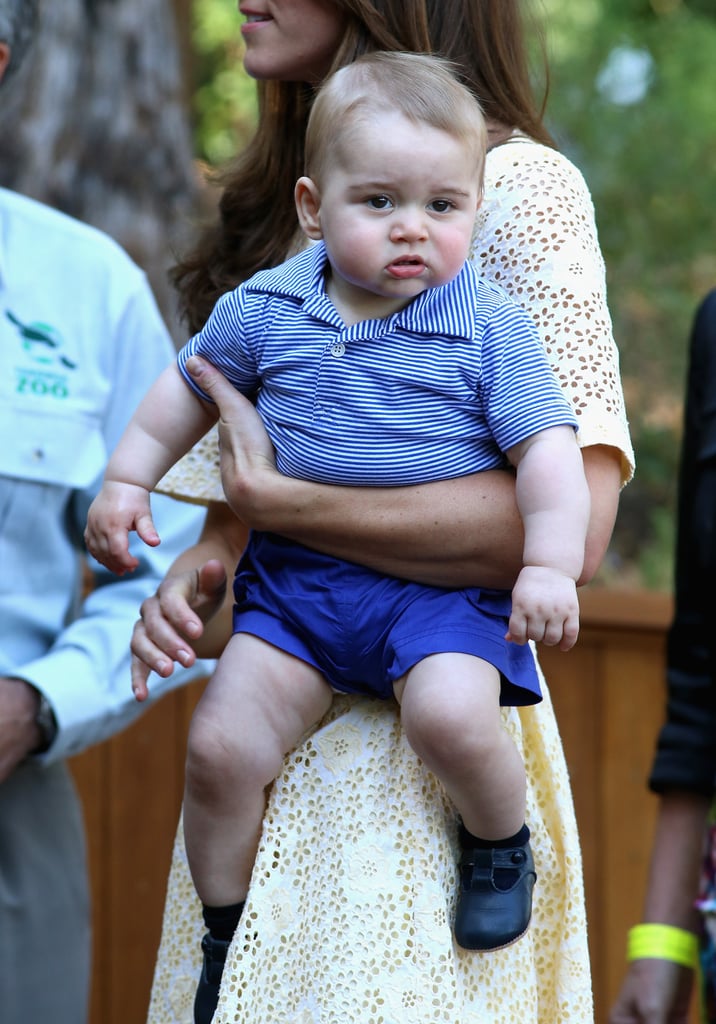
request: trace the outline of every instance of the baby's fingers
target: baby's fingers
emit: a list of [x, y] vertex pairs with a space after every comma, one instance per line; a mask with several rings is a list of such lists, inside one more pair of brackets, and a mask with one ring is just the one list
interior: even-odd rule
[[118, 531], [108, 534], [94, 532], [88, 527], [85, 532], [85, 539], [88, 549], [95, 559], [115, 574], [121, 575], [136, 568], [139, 563], [137, 558], [130, 553], [128, 545], [128, 536], [126, 531]]
[[557, 642], [561, 651], [568, 651], [576, 644], [579, 633], [579, 612], [577, 611], [568, 615], [565, 619], [562, 630], [562, 635], [561, 640]]
[[507, 641], [523, 645], [529, 640], [528, 627], [528, 620], [526, 615], [514, 607], [508, 625], [508, 631], [505, 638]]
[[136, 532], [140, 539], [149, 546], [158, 546], [160, 543], [160, 538], [153, 522], [151, 512], [147, 512], [137, 517], [135, 526]]
[[577, 641], [579, 630], [579, 613], [568, 611], [564, 613], [556, 613], [544, 621], [541, 627], [541, 637], [532, 637], [540, 640], [547, 646], [556, 647], [563, 651], [571, 649]]
[[547, 646], [557, 646], [563, 651], [570, 650], [576, 643], [579, 631], [579, 614], [555, 615], [545, 617], [539, 614], [527, 615], [513, 612], [510, 618], [506, 639], [511, 642], [523, 644], [530, 640], [543, 643]]

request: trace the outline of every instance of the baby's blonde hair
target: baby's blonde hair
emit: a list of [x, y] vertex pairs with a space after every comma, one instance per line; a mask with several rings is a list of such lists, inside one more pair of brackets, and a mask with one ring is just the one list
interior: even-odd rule
[[320, 185], [330, 159], [339, 153], [348, 132], [362, 119], [381, 111], [396, 111], [411, 121], [444, 131], [474, 151], [476, 173], [481, 193], [487, 142], [487, 129], [480, 105], [470, 90], [461, 83], [449, 62], [432, 55], [401, 52], [376, 51], [365, 55], [331, 75], [319, 90], [312, 108], [307, 127], [305, 150], [305, 173]]

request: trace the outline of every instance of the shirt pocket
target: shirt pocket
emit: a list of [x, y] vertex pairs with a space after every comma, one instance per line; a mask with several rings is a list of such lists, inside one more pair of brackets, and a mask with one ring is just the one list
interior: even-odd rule
[[0, 410], [0, 435], [4, 440], [0, 448], [0, 474], [30, 481], [62, 485], [71, 489], [88, 488], [103, 472], [107, 459], [107, 450], [99, 418], [75, 409], [38, 411], [23, 408], [4, 402]]

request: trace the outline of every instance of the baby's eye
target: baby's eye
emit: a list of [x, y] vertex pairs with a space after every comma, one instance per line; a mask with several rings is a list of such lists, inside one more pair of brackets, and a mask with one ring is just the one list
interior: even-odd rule
[[384, 210], [389, 208], [392, 204], [390, 198], [385, 195], [370, 196], [367, 201], [367, 205], [373, 209], [378, 210]]
[[453, 204], [448, 199], [435, 199], [429, 204], [429, 208], [438, 213], [445, 213], [453, 208]]

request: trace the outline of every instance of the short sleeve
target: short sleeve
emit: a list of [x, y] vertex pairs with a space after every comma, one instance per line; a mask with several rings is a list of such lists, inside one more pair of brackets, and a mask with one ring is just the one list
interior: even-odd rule
[[635, 459], [629, 435], [619, 369], [619, 359], [606, 299], [605, 268], [598, 240], [591, 195], [579, 170], [564, 155], [518, 135], [509, 142], [490, 151], [486, 165], [485, 198], [477, 216], [471, 255], [479, 274], [500, 285], [529, 312], [538, 327], [549, 361], [573, 406], [579, 422], [578, 440], [581, 446], [609, 445], [621, 452], [623, 484], [632, 477]]

